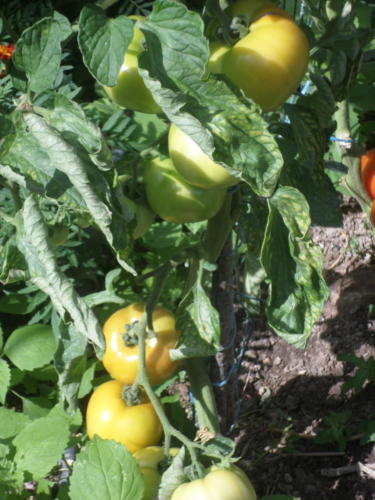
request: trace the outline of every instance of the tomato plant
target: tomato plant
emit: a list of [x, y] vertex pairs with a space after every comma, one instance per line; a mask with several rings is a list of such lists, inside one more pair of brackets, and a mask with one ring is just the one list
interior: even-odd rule
[[[210, 71], [222, 72], [239, 87], [243, 90], [246, 96], [253, 100], [265, 111], [273, 110], [279, 107], [297, 88], [306, 72], [309, 55], [309, 44], [305, 35], [295, 22], [277, 8], [266, 6], [252, 12], [254, 20], [249, 27], [250, 31], [229, 50], [225, 50], [219, 45], [214, 46], [210, 58], [209, 67]], [[234, 13], [241, 13], [242, 11], [239, 7]]]
[[223, 167], [211, 160], [192, 139], [175, 125], [172, 124], [169, 131], [168, 144], [170, 157], [177, 170], [187, 182], [195, 186], [206, 189], [211, 188], [227, 187], [238, 183], [239, 179], [232, 175]]
[[118, 380], [112, 380], [102, 384], [94, 391], [89, 400], [86, 413], [86, 418], [87, 434], [91, 440], [95, 434], [104, 439], [111, 439], [124, 445], [129, 451], [133, 453], [142, 448], [159, 443], [162, 433], [161, 425], [158, 417], [151, 403], [147, 402], [132, 406], [128, 406], [122, 398], [123, 385]]
[[[112, 87], [104, 86], [105, 91], [113, 101], [122, 107], [145, 113], [160, 113], [160, 108], [154, 100], [150, 92], [145, 85], [142, 78], [139, 73], [138, 68], [138, 57], [144, 49], [142, 44], [144, 40], [144, 36], [141, 30], [135, 26], [133, 33], [133, 37], [124, 56], [124, 61], [119, 72], [116, 85]], [[145, 19], [141, 16], [130, 16], [128, 17], [135, 20], [135, 21]]]
[[361, 178], [364, 186], [367, 192], [371, 199], [375, 199], [375, 148], [368, 150], [365, 154], [361, 156], [360, 161], [360, 166]]
[[172, 162], [169, 158], [165, 159], [155, 158], [147, 165], [144, 177], [147, 199], [151, 207], [160, 217], [169, 222], [180, 223], [196, 222], [211, 218], [217, 213], [223, 203], [225, 195], [225, 189], [203, 189], [189, 184], [177, 171]]
[[[133, 454], [140, 468], [144, 478], [145, 487], [143, 499], [141, 500], [153, 500], [157, 497], [157, 492], [161, 479], [161, 474], [159, 468], [162, 461], [165, 458], [163, 448], [158, 446], [151, 446], [139, 450]], [[170, 457], [175, 456], [179, 450], [178, 448], [170, 448], [169, 453]]]
[[[112, 377], [124, 384], [132, 384], [138, 375], [139, 353], [137, 339], [126, 339], [127, 329], [136, 322], [140, 320], [145, 310], [145, 304], [134, 303], [113, 313], [106, 321], [103, 327], [103, 331], [106, 342], [106, 347], [103, 359], [103, 365]], [[176, 371], [178, 364], [172, 361], [168, 352], [175, 346], [180, 334], [175, 327], [175, 318], [171, 312], [161, 307], [157, 307], [153, 312], [152, 321], [153, 319], [154, 336], [150, 336], [146, 341], [146, 368], [151, 385], [157, 385], [169, 378]]]
[[244, 472], [236, 466], [233, 466], [229, 469], [222, 469], [213, 467], [204, 478], [196, 480], [180, 485], [174, 492], [170, 500], [189, 500], [194, 498], [194, 500], [256, 500], [256, 493], [251, 483]]

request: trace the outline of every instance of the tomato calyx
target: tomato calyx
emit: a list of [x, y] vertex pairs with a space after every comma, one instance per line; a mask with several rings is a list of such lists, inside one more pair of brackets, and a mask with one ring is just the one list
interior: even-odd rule
[[150, 402], [149, 401], [144, 391], [141, 386], [136, 383], [132, 385], [124, 385], [121, 396], [123, 401], [125, 402], [127, 406], [135, 406]]

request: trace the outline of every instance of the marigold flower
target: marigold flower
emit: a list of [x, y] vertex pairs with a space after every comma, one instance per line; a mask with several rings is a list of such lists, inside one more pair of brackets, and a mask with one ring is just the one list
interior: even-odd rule
[[4, 59], [4, 58], [8, 60], [12, 57], [12, 54], [14, 50], [15, 46], [12, 44], [8, 44], [6, 45], [0, 45], [0, 60]]

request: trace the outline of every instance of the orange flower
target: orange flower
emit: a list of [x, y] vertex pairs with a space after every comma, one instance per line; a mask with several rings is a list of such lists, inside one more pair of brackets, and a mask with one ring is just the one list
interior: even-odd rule
[[2, 60], [4, 58], [8, 60], [12, 57], [12, 54], [15, 48], [13, 44], [9, 44], [5, 45], [0, 45], [0, 60]]

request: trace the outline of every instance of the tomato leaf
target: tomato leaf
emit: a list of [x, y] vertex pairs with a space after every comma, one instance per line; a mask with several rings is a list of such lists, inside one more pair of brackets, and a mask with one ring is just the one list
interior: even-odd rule
[[99, 167], [105, 170], [112, 169], [112, 159], [110, 151], [106, 162], [103, 153], [104, 148], [103, 138], [99, 128], [92, 122], [88, 120], [83, 110], [78, 104], [61, 94], [57, 94], [49, 104], [48, 109], [43, 109], [42, 113], [48, 124], [56, 129], [71, 142], [76, 145], [81, 145], [89, 155], [90, 159]]
[[164, 473], [163, 473], [158, 493], [158, 499], [169, 500], [171, 497], [175, 489], [181, 484], [189, 479], [186, 474], [184, 468], [185, 448], [181, 447], [179, 452], [173, 459], [172, 463]]
[[133, 22], [125, 16], [120, 16], [115, 19], [111, 19], [107, 18], [103, 9], [93, 5], [83, 7], [79, 20], [79, 26], [78, 41], [85, 65], [92, 74], [101, 84], [111, 86], [115, 85], [117, 80], [117, 76], [123, 63], [124, 55], [133, 35]]
[[35, 92], [41, 92], [45, 90], [53, 88], [59, 70], [61, 58], [61, 43], [62, 32], [59, 22], [51, 18], [46, 18], [39, 21], [29, 28], [24, 31], [17, 43], [12, 60], [17, 70], [25, 72], [28, 80], [30, 89]]
[[310, 220], [308, 204], [302, 194], [293, 187], [280, 187], [269, 201], [270, 211], [261, 253], [261, 262], [267, 274], [267, 279], [270, 285], [270, 291], [266, 311], [270, 326], [281, 336], [290, 343], [301, 348], [305, 346], [307, 338], [314, 324], [318, 320], [328, 295], [328, 289], [322, 275], [323, 267], [323, 259], [321, 249], [313, 243], [309, 235]]
[[16, 448], [15, 461], [19, 470], [28, 472], [32, 474], [35, 480], [42, 478], [47, 475], [50, 471], [57, 463], [68, 443], [69, 437], [69, 426], [65, 420], [56, 416], [47, 416], [34, 420], [25, 426], [14, 439], [13, 443]]
[[0, 358], [0, 403], [4, 405], [6, 396], [10, 383], [10, 377], [11, 379], [10, 370], [8, 364], [5, 360]]
[[45, 365], [51, 361], [56, 348], [56, 342], [51, 327], [47, 325], [38, 324], [21, 327], [13, 331], [9, 337], [4, 347], [4, 353], [12, 362], [15, 365], [22, 370], [32, 370]]
[[88, 442], [82, 450], [77, 456], [73, 468], [70, 487], [70, 500], [141, 500], [143, 497], [143, 479], [138, 466], [134, 458], [123, 445], [117, 443], [111, 440], [104, 440], [95, 435], [92, 441]]
[[331, 227], [342, 227], [342, 216], [338, 194], [324, 170], [324, 157], [327, 146], [327, 142], [335, 127], [333, 117], [336, 107], [331, 88], [323, 78], [312, 74], [312, 79], [318, 90], [309, 95], [300, 97], [296, 105], [286, 104], [285, 108], [291, 123], [294, 141], [297, 145], [298, 155], [297, 160], [288, 162], [282, 173], [281, 180], [282, 184], [295, 187], [304, 194], [309, 204], [313, 224]]
[[9, 409], [1, 407], [0, 410], [0, 439], [4, 440], [16, 436], [25, 426], [30, 421], [29, 417], [22, 413]]
[[63, 319], [68, 312], [76, 329], [84, 339], [90, 339], [99, 351], [103, 348], [104, 342], [101, 327], [92, 311], [75, 291], [72, 282], [59, 270], [55, 256], [48, 247], [46, 226], [36, 201], [30, 196], [25, 201], [18, 218], [18, 245], [27, 260], [31, 281], [49, 296], [54, 306]]
[[213, 306], [202, 285], [204, 264], [200, 260], [200, 265], [196, 279], [191, 291], [180, 304], [176, 316], [176, 321], [177, 329], [183, 332], [178, 347], [170, 351], [170, 355], [173, 360], [195, 357], [202, 357], [215, 354], [218, 350], [220, 346], [220, 324], [218, 311]]

